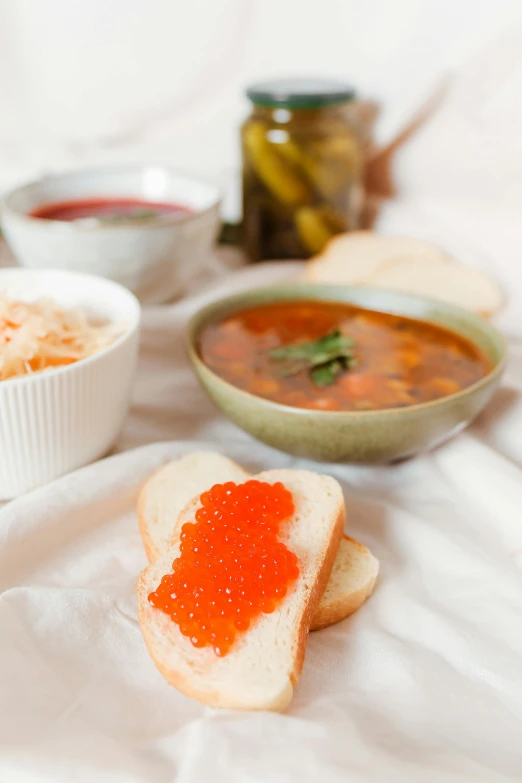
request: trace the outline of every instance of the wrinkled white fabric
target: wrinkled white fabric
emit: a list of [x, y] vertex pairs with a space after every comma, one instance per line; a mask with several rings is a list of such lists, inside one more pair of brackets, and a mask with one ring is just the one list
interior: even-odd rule
[[[472, 427], [440, 449], [399, 465], [374, 468], [317, 464], [293, 459], [259, 444], [220, 417], [198, 386], [183, 353], [182, 334], [187, 317], [211, 297], [292, 276], [296, 265], [260, 265], [217, 281], [210, 289], [174, 305], [145, 313], [141, 359], [131, 412], [115, 455], [6, 505], [0, 512], [0, 776], [1, 783], [218, 783], [303, 782], [498, 783], [521, 780], [522, 660], [522, 349], [514, 342], [507, 380], [491, 406]], [[277, 466], [301, 466], [329, 472], [342, 482], [347, 504], [347, 531], [369, 545], [382, 564], [375, 596], [352, 618], [310, 636], [302, 678], [287, 714], [247, 714], [203, 708], [167, 685], [149, 659], [137, 622], [135, 589], [138, 572], [146, 563], [137, 527], [135, 504], [139, 487], [159, 464], [198, 447], [222, 451], [254, 471]]]
[[[400, 196], [384, 208], [377, 227], [386, 233], [405, 233], [433, 240], [464, 261], [498, 277], [509, 297], [500, 322], [512, 337], [511, 362], [502, 388], [489, 408], [470, 429], [432, 453], [392, 467], [319, 466], [289, 458], [255, 442], [219, 416], [196, 383], [185, 358], [181, 337], [188, 315], [210, 298], [291, 275], [295, 266], [260, 266], [217, 281], [208, 292], [145, 313], [141, 357], [132, 408], [115, 455], [3, 507], [0, 517], [0, 783], [295, 783], [462, 783], [513, 783], [522, 779], [520, 729], [522, 714], [522, 343], [522, 317], [520, 146], [521, 3], [516, 0], [452, 2], [448, 0], [354, 3], [331, 0], [320, 5], [272, 0], [181, 3], [99, 2], [6, 3], [2, 2], [0, 97], [0, 188], [53, 169], [101, 162], [155, 160], [189, 167], [225, 182], [238, 161], [237, 126], [248, 109], [240, 96], [245, 81], [288, 72], [346, 76], [384, 104], [378, 138], [386, 142], [447, 72], [452, 75], [446, 100], [432, 120], [400, 151], [395, 170]], [[135, 583], [145, 560], [136, 524], [135, 502], [139, 486], [160, 463], [196, 448], [220, 449], [251, 469], [301, 465], [331, 472], [343, 483], [348, 509], [347, 530], [368, 544], [382, 562], [376, 594], [353, 618], [310, 636], [304, 672], [287, 714], [243, 714], [204, 709], [167, 686], [149, 659], [136, 622]], [[237, 197], [224, 212], [236, 218]], [[288, 37], [298, 18], [300, 34]]]

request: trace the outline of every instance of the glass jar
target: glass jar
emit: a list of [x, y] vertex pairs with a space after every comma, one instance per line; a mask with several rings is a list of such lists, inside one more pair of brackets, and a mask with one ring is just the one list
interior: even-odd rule
[[243, 239], [246, 252], [252, 260], [306, 258], [319, 253], [334, 234], [358, 228], [362, 205], [363, 152], [359, 136], [350, 118], [349, 106], [354, 97], [353, 89], [337, 82], [310, 80], [279, 80], [250, 86], [246, 93], [253, 104], [253, 111], [241, 128], [243, 167]]

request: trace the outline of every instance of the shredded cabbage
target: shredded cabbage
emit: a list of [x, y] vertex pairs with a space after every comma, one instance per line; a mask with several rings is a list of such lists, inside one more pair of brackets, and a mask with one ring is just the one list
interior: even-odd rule
[[113, 342], [121, 331], [116, 329], [113, 325], [94, 325], [89, 323], [84, 313], [80, 310], [62, 310], [54, 301], [47, 299], [29, 303], [12, 300], [0, 291], [0, 381], [17, 376], [26, 375], [73, 363], [90, 356], [105, 348]]

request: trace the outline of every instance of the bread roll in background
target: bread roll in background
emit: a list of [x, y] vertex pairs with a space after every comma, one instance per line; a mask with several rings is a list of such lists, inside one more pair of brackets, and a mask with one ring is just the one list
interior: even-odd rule
[[499, 311], [503, 302], [502, 291], [496, 282], [477, 270], [455, 262], [447, 253], [430, 243], [412, 238], [380, 235], [369, 231], [359, 231], [336, 236], [321, 254], [307, 263], [304, 275], [305, 281], [338, 285], [364, 285], [384, 288], [440, 300], [466, 308], [484, 317], [490, 317]]

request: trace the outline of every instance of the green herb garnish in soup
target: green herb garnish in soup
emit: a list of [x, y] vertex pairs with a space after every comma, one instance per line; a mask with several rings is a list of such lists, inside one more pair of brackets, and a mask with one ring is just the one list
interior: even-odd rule
[[221, 321], [207, 326], [201, 333], [199, 348], [201, 359], [219, 376], [243, 390], [278, 403], [303, 408], [337, 411], [372, 410], [407, 406], [430, 401], [458, 392], [483, 378], [490, 370], [489, 360], [468, 340], [439, 326], [400, 316], [366, 310], [346, 304], [324, 301], [288, 301], [254, 306], [232, 314]]
[[311, 342], [302, 342], [295, 344], [283, 346], [269, 351], [270, 357], [281, 364], [279, 374], [283, 376], [294, 375], [300, 372], [308, 371], [313, 382], [318, 386], [325, 386], [333, 383], [340, 372], [344, 369], [348, 369], [356, 364], [352, 348], [354, 341], [341, 333], [339, 329], [335, 329], [326, 336]]

